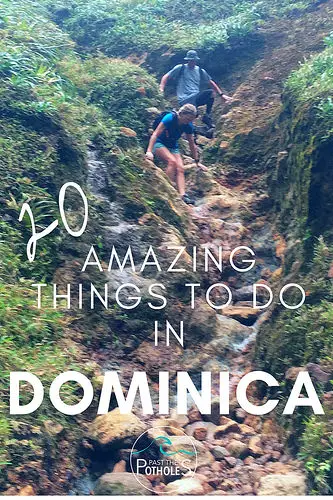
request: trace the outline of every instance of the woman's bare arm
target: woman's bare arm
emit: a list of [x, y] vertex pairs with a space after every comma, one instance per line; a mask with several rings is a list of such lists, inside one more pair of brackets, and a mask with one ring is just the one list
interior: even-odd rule
[[150, 138], [146, 153], [147, 157], [151, 157], [149, 159], [153, 159], [153, 155], [152, 151], [158, 137], [162, 134], [165, 129], [165, 127], [163, 123], [159, 123], [159, 124], [152, 134]]
[[197, 164], [202, 170], [207, 171], [208, 169], [207, 167], [200, 163], [199, 162], [199, 158], [198, 151], [197, 147], [195, 143], [193, 134], [186, 134], [186, 137], [189, 143], [191, 154], [193, 158]]
[[186, 134], [186, 137], [189, 143], [190, 150], [192, 157], [195, 161], [199, 161], [199, 158], [196, 144], [195, 143], [193, 134]]

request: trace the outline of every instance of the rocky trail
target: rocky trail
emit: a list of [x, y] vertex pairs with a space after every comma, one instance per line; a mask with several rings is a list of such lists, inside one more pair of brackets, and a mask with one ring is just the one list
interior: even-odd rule
[[[117, 409], [96, 419], [88, 428], [87, 439], [83, 442], [89, 457], [90, 473], [78, 481], [72, 493], [86, 494], [92, 491], [96, 494], [107, 494], [114, 490], [115, 484], [123, 486], [122, 494], [150, 494], [147, 490], [138, 483], [130, 471], [130, 450], [126, 444], [146, 429], [162, 426], [168, 427], [171, 437], [182, 431], [193, 438], [198, 454], [198, 466], [195, 474], [166, 483], [164, 478], [157, 475], [147, 477], [149, 487], [157, 494], [179, 495], [188, 494], [228, 495], [275, 494], [277, 490], [286, 494], [305, 494], [305, 479], [300, 463], [291, 456], [285, 448], [283, 434], [270, 417], [265, 419], [247, 414], [238, 406], [235, 396], [235, 389], [241, 377], [251, 369], [251, 353], [257, 329], [264, 316], [252, 308], [250, 303], [251, 291], [246, 275], [229, 271], [229, 277], [224, 282], [236, 290], [234, 303], [218, 315], [206, 304], [201, 303], [195, 311], [196, 321], [212, 323], [214, 332], [209, 343], [202, 339], [198, 345], [188, 345], [187, 349], [155, 348], [152, 338], [144, 341], [129, 356], [125, 354], [111, 361], [109, 352], [101, 352], [95, 360], [103, 369], [116, 369], [125, 376], [143, 368], [150, 374], [162, 366], [188, 370], [193, 378], [203, 370], [214, 372], [229, 370], [231, 394], [230, 418], [219, 414], [218, 379], [213, 384], [212, 415], [203, 415], [193, 406], [186, 417], [177, 415], [174, 407], [169, 418], [142, 417], [139, 406], [135, 411], [136, 415], [120, 415]], [[235, 246], [248, 245], [262, 253], [258, 261], [257, 280], [265, 283], [277, 268], [279, 260], [274, 253], [274, 246], [268, 223], [262, 226], [257, 234], [245, 227], [239, 213], [252, 199], [252, 194], [235, 193], [233, 189], [227, 188], [210, 178], [207, 183], [205, 196], [198, 200], [195, 207], [187, 209], [193, 217], [193, 223], [200, 237], [200, 246], [208, 247], [213, 251], [220, 246], [225, 250], [225, 260]], [[96, 153], [91, 152], [89, 163], [90, 190], [97, 196], [101, 196], [104, 164], [96, 159]], [[109, 227], [114, 233], [123, 234], [136, 228], [120, 220]], [[190, 185], [192, 173], [206, 178], [204, 173], [194, 173], [194, 165], [188, 164]]]
[[[138, 407], [131, 415], [120, 415], [116, 409], [88, 424], [82, 450], [89, 472], [75, 484], [71, 494], [109, 494], [113, 491], [122, 494], [149, 494], [148, 490], [136, 481], [130, 470], [130, 444], [146, 429], [161, 426], [169, 427], [170, 437], [184, 432], [195, 441], [198, 452], [198, 466], [195, 474], [169, 480], [155, 474], [145, 478], [154, 494], [183, 495], [195, 494], [216, 495], [288, 495], [302, 495], [306, 493], [306, 479], [301, 463], [290, 454], [286, 446], [286, 437], [271, 415], [263, 418], [247, 414], [238, 405], [235, 396], [235, 388], [243, 375], [254, 369], [251, 360], [257, 330], [268, 315], [251, 307], [251, 283], [275, 284], [279, 279], [286, 245], [282, 237], [274, 233], [274, 219], [267, 190], [267, 165], [276, 165], [284, 152], [279, 151], [279, 128], [277, 119], [282, 109], [281, 97], [284, 80], [301, 59], [319, 50], [332, 22], [333, 2], [326, 2], [313, 12], [297, 17], [277, 22], [268, 28], [263, 28], [264, 52], [256, 64], [247, 72], [233, 75], [230, 84], [235, 90], [233, 103], [223, 110], [218, 104], [215, 109], [218, 134], [214, 139], [198, 137], [198, 143], [210, 169], [208, 173], [197, 170], [185, 152], [186, 180], [189, 192], [197, 199], [194, 207], [183, 206], [172, 187], [168, 187], [174, 210], [186, 213], [189, 218], [189, 230], [201, 248], [209, 248], [214, 254], [223, 246], [225, 270], [222, 277], [213, 273], [205, 278], [208, 284], [221, 281], [233, 289], [233, 303], [218, 314], [199, 298], [192, 316], [192, 325], [203, 325], [207, 333], [204, 338], [191, 337], [184, 349], [176, 345], [155, 347], [153, 335], [123, 349], [115, 346], [112, 353], [101, 349], [91, 357], [99, 368], [95, 374], [99, 378], [106, 369], [119, 371], [128, 383], [133, 370], [146, 370], [157, 388], [156, 374], [161, 370], [188, 371], [200, 387], [199, 373], [203, 371], [217, 372], [229, 370], [232, 393], [229, 416], [219, 416], [218, 383], [213, 384], [214, 399], [212, 415], [201, 415], [193, 405], [187, 416], [178, 416], [173, 409], [169, 418], [142, 417]], [[104, 193], [107, 180], [106, 168], [95, 150], [91, 150], [88, 159], [88, 186], [92, 194], [106, 204], [105, 236], [113, 242], [116, 237], [133, 244], [133, 236], [142, 229], [137, 224], [130, 224], [123, 218], [121, 208], [108, 200]], [[249, 273], [236, 273], [227, 261], [233, 248], [246, 245], [255, 251], [257, 266]], [[179, 244], [179, 236], [168, 233], [164, 244]], [[138, 284], [145, 280], [128, 272], [126, 279]], [[145, 167], [161, 178], [165, 175], [150, 164]], [[114, 284], [122, 278], [113, 272], [109, 278]], [[253, 391], [251, 398], [256, 402], [260, 396]], [[150, 222], [142, 218], [141, 226]]]

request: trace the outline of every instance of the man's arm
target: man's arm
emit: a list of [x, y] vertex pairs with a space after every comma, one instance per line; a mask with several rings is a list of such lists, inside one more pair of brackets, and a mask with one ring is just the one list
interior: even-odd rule
[[169, 77], [169, 73], [166, 73], [161, 79], [159, 89], [160, 87], [160, 91], [163, 93]]
[[177, 79], [179, 77], [181, 70], [181, 68], [184, 66], [181, 64], [174, 66], [172, 69], [161, 78], [160, 85], [159, 87], [161, 92], [163, 93], [166, 85], [169, 78]]
[[232, 98], [225, 94], [223, 92], [219, 86], [212, 80], [209, 80], [209, 85], [216, 91], [218, 95], [224, 99], [226, 101], [228, 101], [232, 99]]

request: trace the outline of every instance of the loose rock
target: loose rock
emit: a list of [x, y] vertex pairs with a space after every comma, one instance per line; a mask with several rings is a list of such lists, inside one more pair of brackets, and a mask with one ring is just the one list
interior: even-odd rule
[[143, 475], [139, 475], [140, 483], [132, 473], [128, 472], [120, 472], [118, 473], [107, 473], [100, 477], [96, 484], [94, 491], [94, 495], [109, 495], [113, 496], [118, 495], [134, 495], [139, 496], [150, 495], [153, 493], [148, 490], [153, 488], [149, 480]]
[[87, 437], [102, 446], [110, 445], [118, 447], [126, 447], [133, 444], [135, 440], [146, 428], [144, 424], [133, 413], [121, 414], [118, 408], [104, 415], [98, 416], [90, 425]]
[[290, 473], [285, 475], [279, 474], [273, 474], [262, 477], [260, 481], [260, 485], [257, 494], [261, 496], [271, 496], [275, 495], [280, 496], [289, 496], [293, 495], [298, 496], [302, 496], [306, 495], [306, 481], [304, 476], [300, 473]]
[[164, 492], [168, 495], [204, 495], [205, 491], [203, 486], [199, 480], [193, 477], [191, 478], [185, 478], [171, 482], [165, 487]]
[[217, 446], [213, 448], [212, 449], [211, 451], [216, 460], [221, 460], [226, 457], [230, 455], [229, 451], [225, 448], [221, 446]]

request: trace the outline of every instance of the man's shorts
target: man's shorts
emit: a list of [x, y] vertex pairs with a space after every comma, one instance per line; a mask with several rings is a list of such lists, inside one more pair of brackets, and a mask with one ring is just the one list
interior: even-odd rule
[[156, 141], [154, 146], [153, 149], [153, 153], [155, 153], [157, 149], [164, 147], [167, 147], [168, 150], [173, 154], [180, 154], [179, 147], [177, 144], [175, 148], [170, 148], [164, 145], [164, 144], [158, 141]]

